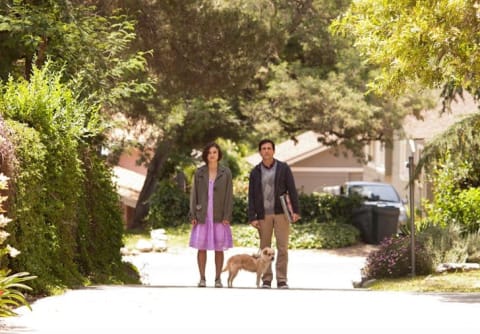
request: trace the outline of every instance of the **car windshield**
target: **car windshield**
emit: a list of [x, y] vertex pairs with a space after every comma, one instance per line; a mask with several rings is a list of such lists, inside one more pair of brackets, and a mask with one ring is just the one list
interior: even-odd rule
[[368, 200], [373, 201], [399, 202], [400, 200], [396, 192], [393, 187], [386, 186], [380, 185], [353, 185], [349, 188], [350, 194], [356, 193]]

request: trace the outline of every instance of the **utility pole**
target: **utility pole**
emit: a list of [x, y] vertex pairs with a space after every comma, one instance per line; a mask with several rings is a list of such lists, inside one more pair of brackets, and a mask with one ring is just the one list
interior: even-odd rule
[[411, 155], [409, 157], [407, 166], [409, 169], [409, 193], [410, 215], [410, 232], [411, 238], [410, 242], [411, 246], [411, 276], [414, 277], [416, 276], [415, 269], [415, 216], [414, 193], [414, 164], [415, 144], [413, 140], [409, 140], [410, 147], [411, 151]]

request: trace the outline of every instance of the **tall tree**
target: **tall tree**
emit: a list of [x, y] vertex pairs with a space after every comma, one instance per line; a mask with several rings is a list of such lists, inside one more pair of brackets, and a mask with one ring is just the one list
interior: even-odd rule
[[[236, 139], [239, 133], [247, 128], [246, 120], [235, 105], [235, 96], [245, 88], [260, 66], [266, 62], [272, 48], [271, 30], [265, 22], [246, 12], [234, 7], [217, 5], [212, 1], [189, 0], [180, 2], [176, 1], [152, 2], [139, 12], [138, 20], [139, 44], [143, 48], [152, 49], [152, 57], [148, 59], [150, 67], [158, 78], [158, 94], [167, 99], [167, 119], [162, 120], [162, 131], [156, 139], [154, 153], [148, 164], [148, 173], [137, 203], [133, 225], [142, 225], [148, 212], [150, 195], [154, 192], [159, 178], [166, 173], [167, 163], [172, 152], [188, 152], [195, 148], [200, 148], [208, 141], [221, 137]], [[171, 119], [175, 119], [174, 126], [169, 125]]]
[[365, 144], [373, 140], [382, 140], [388, 142], [392, 138], [393, 130], [399, 128], [404, 116], [409, 113], [417, 113], [423, 108], [429, 105], [429, 101], [415, 91], [413, 86], [398, 99], [393, 99], [391, 94], [380, 94], [370, 91], [366, 83], [373, 78], [378, 69], [372, 65], [365, 64], [361, 54], [352, 45], [352, 40], [329, 34], [329, 28], [334, 19], [346, 9], [350, 1], [335, 1], [318, 0], [308, 2], [308, 6], [304, 7], [298, 20], [293, 20], [286, 30], [286, 41], [276, 54], [277, 56], [253, 83], [257, 85], [256, 90], [256, 100], [248, 105], [253, 114], [276, 120], [285, 131], [293, 136], [299, 132], [309, 128], [319, 133], [319, 140], [325, 144], [337, 147], [346, 147], [360, 158], [364, 158], [363, 149]]
[[142, 226], [150, 208], [150, 198], [157, 186], [159, 180], [168, 176], [175, 171], [175, 164], [179, 163], [178, 159], [184, 159], [191, 156], [192, 150], [201, 150], [206, 143], [215, 140], [220, 137], [237, 140], [246, 135], [248, 126], [239, 119], [237, 111], [231, 107], [227, 100], [217, 98], [209, 100], [198, 99], [182, 101], [173, 107], [169, 117], [162, 127], [162, 133], [154, 139], [154, 151], [151, 157], [147, 159], [147, 175], [138, 199], [135, 211], [136, 226]]

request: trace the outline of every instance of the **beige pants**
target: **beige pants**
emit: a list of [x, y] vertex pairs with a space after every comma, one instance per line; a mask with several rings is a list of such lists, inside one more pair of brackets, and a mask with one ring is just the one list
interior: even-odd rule
[[[277, 282], [287, 282], [288, 253], [288, 249], [290, 229], [290, 225], [284, 214], [277, 214], [275, 215], [266, 215], [264, 220], [260, 220], [259, 228], [260, 244], [260, 248], [271, 247], [273, 232], [275, 236], [277, 251], [275, 255], [276, 259], [276, 278]], [[262, 279], [265, 281], [272, 281], [273, 278], [272, 267], [271, 265], [264, 274]]]

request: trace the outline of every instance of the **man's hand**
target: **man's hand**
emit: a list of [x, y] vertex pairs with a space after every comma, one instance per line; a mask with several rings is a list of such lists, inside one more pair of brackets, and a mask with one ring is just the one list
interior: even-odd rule
[[296, 213], [293, 213], [292, 218], [292, 222], [294, 223], [298, 221], [301, 217]]
[[257, 220], [253, 220], [255, 221], [251, 221], [250, 224], [252, 226], [257, 229], [259, 229], [259, 221]]

